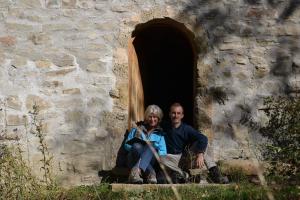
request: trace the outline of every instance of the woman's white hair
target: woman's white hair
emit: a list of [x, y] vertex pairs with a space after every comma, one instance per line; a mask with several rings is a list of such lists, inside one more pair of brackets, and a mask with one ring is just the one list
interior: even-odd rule
[[158, 117], [159, 119], [159, 123], [162, 120], [163, 116], [163, 112], [159, 106], [155, 105], [150, 105], [146, 108], [145, 113], [145, 119], [146, 119], [152, 114]]

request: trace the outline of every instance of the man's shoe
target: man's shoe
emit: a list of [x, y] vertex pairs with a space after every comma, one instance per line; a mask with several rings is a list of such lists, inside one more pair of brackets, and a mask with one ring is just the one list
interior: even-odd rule
[[187, 172], [183, 172], [183, 174], [181, 174], [178, 172], [173, 172], [171, 177], [172, 181], [174, 184], [183, 183], [187, 183], [189, 179], [189, 174]]
[[216, 166], [212, 167], [209, 170], [209, 176], [210, 180], [214, 183], [224, 184], [228, 184], [229, 182], [228, 178], [226, 176], [222, 176], [218, 167]]
[[139, 168], [132, 168], [129, 175], [128, 180], [129, 183], [140, 184], [144, 183], [143, 182], [143, 179], [141, 177], [141, 172]]

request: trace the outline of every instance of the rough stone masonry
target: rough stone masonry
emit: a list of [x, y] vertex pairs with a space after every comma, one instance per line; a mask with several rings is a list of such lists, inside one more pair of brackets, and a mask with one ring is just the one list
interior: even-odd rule
[[300, 63], [300, 8], [290, 0], [138, 0], [0, 0], [0, 143], [11, 145], [20, 145], [24, 152], [24, 157], [37, 174], [40, 173], [40, 161], [41, 154], [38, 149], [38, 140], [32, 133], [32, 117], [30, 112], [36, 104], [39, 108], [38, 118], [42, 123], [43, 131], [50, 153], [53, 157], [53, 172], [62, 185], [75, 185], [92, 183], [98, 180], [97, 171], [112, 168], [127, 125], [128, 113], [128, 71], [127, 44], [136, 26], [154, 19], [163, 19], [167, 17], [181, 23], [195, 35], [195, 42], [199, 53], [195, 75], [195, 89], [194, 102], [196, 106], [196, 126], [209, 136], [216, 160], [247, 159], [253, 155], [255, 147], [261, 139], [256, 129], [267, 120], [263, 113], [259, 111], [264, 97], [278, 94], [295, 95], [298, 90], [300, 79], [299, 73]]

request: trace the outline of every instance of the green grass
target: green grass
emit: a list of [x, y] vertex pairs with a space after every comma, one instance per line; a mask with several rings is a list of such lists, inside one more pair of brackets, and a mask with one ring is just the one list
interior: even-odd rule
[[[164, 188], [148, 190], [130, 191], [126, 191], [112, 192], [110, 188], [109, 184], [99, 184], [101, 185], [85, 186], [75, 187], [68, 190], [58, 188], [54, 191], [48, 191], [40, 193], [39, 195], [35, 194], [31, 199], [47, 199], [70, 200], [111, 200], [115, 199], [134, 200], [171, 200], [176, 199], [174, 194], [171, 189]], [[242, 183], [224, 187], [222, 186], [217, 187], [213, 186], [209, 187], [201, 188], [194, 186], [189, 186], [178, 189], [181, 198], [185, 200], [228, 200], [266, 200], [267, 198], [266, 192], [260, 186], [247, 183]], [[299, 186], [277, 187], [271, 190], [275, 198], [279, 200], [300, 200], [300, 190]]]

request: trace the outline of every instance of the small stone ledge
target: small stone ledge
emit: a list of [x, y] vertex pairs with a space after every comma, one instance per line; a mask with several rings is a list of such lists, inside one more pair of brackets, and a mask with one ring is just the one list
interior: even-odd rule
[[124, 191], [135, 191], [150, 190], [162, 188], [170, 188], [174, 187], [178, 189], [178, 188], [189, 187], [197, 187], [201, 188], [208, 187], [225, 187], [232, 186], [232, 184], [209, 184], [205, 183], [201, 184], [162, 184], [126, 184], [112, 183], [114, 184], [110, 184], [110, 187], [113, 192]]
[[237, 170], [242, 172], [246, 175], [251, 176], [256, 176], [260, 173], [258, 172], [263, 172], [266, 170], [264, 169], [266, 164], [264, 163], [259, 163], [257, 166], [256, 163], [251, 160], [231, 159], [233, 160], [227, 160], [219, 161], [218, 164], [220, 165], [221, 171], [225, 174], [229, 175], [230, 174], [234, 171], [238, 171]]

